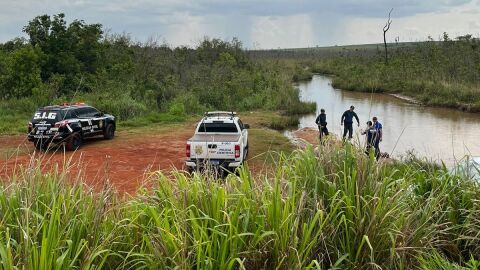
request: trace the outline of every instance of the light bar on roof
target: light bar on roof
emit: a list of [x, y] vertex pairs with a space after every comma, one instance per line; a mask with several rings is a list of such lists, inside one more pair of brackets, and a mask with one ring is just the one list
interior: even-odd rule
[[222, 116], [233, 117], [237, 115], [237, 113], [232, 111], [212, 111], [210, 112], [205, 112], [205, 116], [207, 117]]

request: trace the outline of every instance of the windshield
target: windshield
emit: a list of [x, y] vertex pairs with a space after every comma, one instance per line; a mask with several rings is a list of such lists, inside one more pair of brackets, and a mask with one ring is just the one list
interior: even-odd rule
[[234, 123], [201, 123], [198, 129], [198, 132], [217, 133], [236, 133], [239, 131]]

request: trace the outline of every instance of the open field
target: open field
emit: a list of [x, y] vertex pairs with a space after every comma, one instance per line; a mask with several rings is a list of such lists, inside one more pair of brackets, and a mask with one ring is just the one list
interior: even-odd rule
[[163, 132], [147, 134], [135, 134], [135, 132], [118, 132], [114, 140], [108, 141], [93, 138], [85, 141], [84, 145], [75, 152], [65, 152], [62, 146], [46, 152], [35, 152], [32, 143], [24, 141], [25, 136], [13, 136], [0, 138], [0, 148], [5, 152], [0, 164], [3, 177], [13, 175], [15, 170], [19, 171], [19, 166], [27, 167], [32, 163], [40, 163], [43, 170], [47, 171], [56, 166], [61, 171], [68, 170], [74, 180], [82, 176], [87, 185], [98, 189], [102, 187], [105, 181], [110, 181], [115, 188], [121, 192], [134, 192], [141, 185], [143, 180], [148, 179], [148, 173], [162, 169], [168, 171], [174, 168], [182, 169], [185, 141], [189, 138], [191, 130], [182, 125], [171, 125], [170, 128], [177, 128], [180, 132], [172, 133]]
[[[344, 45], [340, 45], [321, 47], [297, 48], [274, 49], [256, 50], [249, 50], [248, 55], [253, 59], [289, 59], [306, 60], [319, 59], [333, 57], [370, 57], [375, 56], [382, 52], [384, 44], [382, 42], [377, 44], [366, 44]], [[398, 43], [388, 43], [389, 48], [393, 50], [399, 49], [412, 48], [421, 42], [400, 42]]]
[[[81, 178], [88, 186], [98, 190], [102, 188], [107, 180], [118, 192], [134, 194], [140, 186], [150, 186], [149, 180], [152, 173], [158, 171], [169, 172], [183, 169], [183, 162], [185, 158], [185, 141], [192, 136], [197, 122], [190, 120], [184, 123], [170, 124], [152, 124], [143, 127], [127, 128], [118, 132], [113, 140], [107, 140], [93, 138], [86, 140], [84, 145], [75, 152], [65, 152], [63, 147], [57, 147], [47, 152], [35, 152], [33, 144], [27, 141], [25, 135], [0, 136], [0, 174], [3, 179], [8, 178], [20, 171], [20, 167], [27, 168], [35, 164], [40, 164], [42, 171], [49, 171], [53, 168], [58, 168], [60, 172], [68, 170], [73, 182]], [[248, 163], [252, 170], [258, 173], [264, 172], [271, 169], [273, 161], [270, 151], [290, 153], [294, 148], [288, 140], [278, 132], [264, 127], [267, 123], [265, 119], [272, 117], [282, 118], [278, 114], [263, 112], [254, 112], [246, 115], [244, 119], [245, 123], [252, 123], [252, 129], [249, 130], [251, 151]]]

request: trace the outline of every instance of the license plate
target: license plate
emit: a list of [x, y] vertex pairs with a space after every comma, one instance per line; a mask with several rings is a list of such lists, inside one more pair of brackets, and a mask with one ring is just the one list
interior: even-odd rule
[[47, 130], [47, 127], [45, 126], [40, 126], [38, 127], [37, 127], [39, 131], [43, 131]]
[[45, 138], [45, 139], [50, 138], [50, 136], [42, 135], [34, 135], [34, 138], [40, 139]]
[[219, 165], [220, 162], [217, 160], [211, 160], [208, 162], [212, 165]]

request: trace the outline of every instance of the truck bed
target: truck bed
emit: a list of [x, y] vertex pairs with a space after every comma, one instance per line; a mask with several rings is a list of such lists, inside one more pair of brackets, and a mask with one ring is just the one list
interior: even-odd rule
[[195, 134], [194, 136], [189, 139], [189, 141], [194, 142], [238, 142], [240, 139], [240, 134]]

